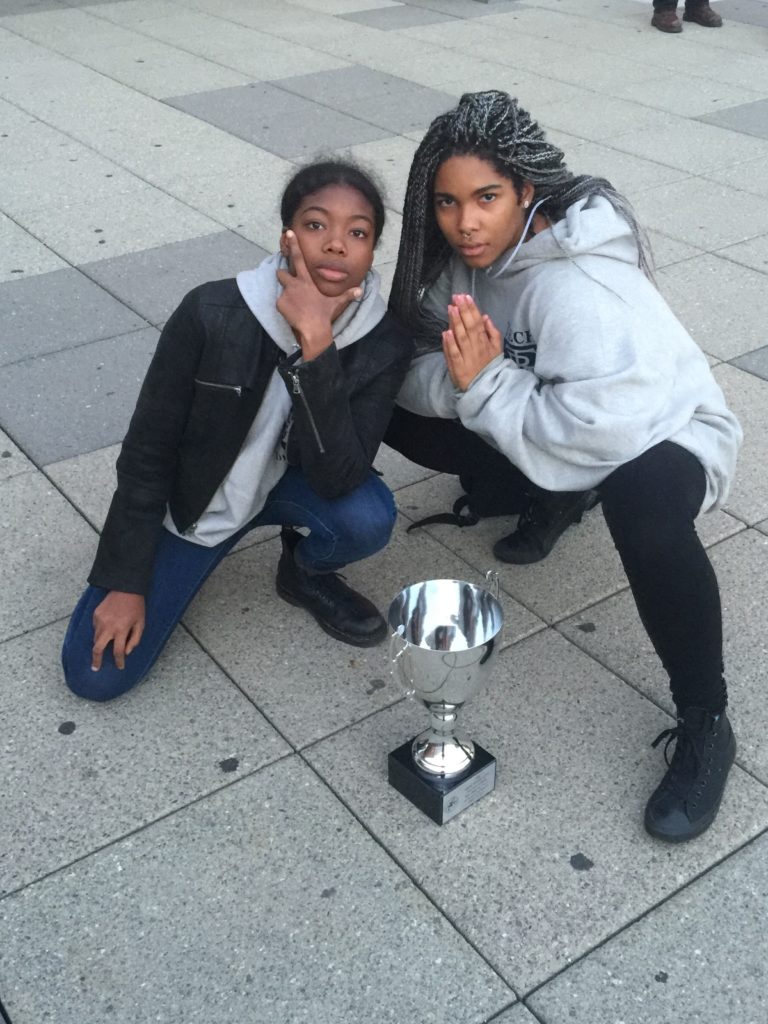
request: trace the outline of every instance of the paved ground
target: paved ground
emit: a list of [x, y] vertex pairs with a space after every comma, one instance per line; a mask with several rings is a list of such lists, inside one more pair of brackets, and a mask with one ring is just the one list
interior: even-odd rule
[[[83, 5], [54, 0], [0, 0], [0, 427], [0, 549], [5, 575], [0, 602], [0, 1001], [11, 1024], [299, 1024], [498, 1022], [505, 1024], [766, 1024], [765, 906], [768, 887], [768, 714], [764, 697], [768, 595], [768, 344], [765, 301], [768, 270], [768, 2], [723, 0], [720, 32], [687, 25], [679, 38], [651, 31], [648, 4], [637, 0], [413, 0], [130, 0]], [[628, 193], [653, 234], [662, 289], [708, 355], [747, 432], [739, 476], [728, 507], [700, 523], [722, 583], [729, 681], [740, 749], [722, 814], [708, 835], [680, 850], [657, 844], [641, 831], [641, 809], [662, 768], [649, 742], [672, 721], [666, 686], [641, 630], [599, 511], [570, 532], [544, 565], [502, 571], [510, 641], [490, 688], [466, 713], [466, 725], [500, 760], [496, 793], [441, 830], [387, 787], [386, 754], [420, 727], [421, 714], [389, 678], [386, 650], [360, 651], [333, 643], [274, 595], [275, 531], [260, 534], [231, 556], [196, 601], [150, 682], [108, 707], [79, 702], [62, 685], [56, 657], [70, 609], [83, 584], [113, 485], [113, 461], [160, 325], [189, 286], [254, 264], [277, 240], [276, 196], [292, 166], [317, 150], [350, 150], [377, 168], [389, 185], [390, 224], [378, 260], [390, 280], [406, 169], [423, 127], [463, 91], [498, 86], [519, 95], [568, 152], [573, 170], [603, 173]], [[427, 577], [477, 578], [491, 561], [490, 543], [512, 525], [499, 519], [465, 531], [439, 526], [405, 536], [407, 521], [447, 507], [457, 488], [383, 451], [378, 461], [398, 495], [402, 524], [390, 549], [349, 573], [383, 608], [404, 583]]]

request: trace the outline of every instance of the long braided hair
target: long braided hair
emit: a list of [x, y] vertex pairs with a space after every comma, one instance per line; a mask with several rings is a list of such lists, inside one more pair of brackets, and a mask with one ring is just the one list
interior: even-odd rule
[[574, 176], [566, 166], [563, 152], [548, 141], [538, 123], [504, 91], [486, 91], [463, 94], [457, 107], [437, 117], [429, 127], [413, 158], [406, 191], [399, 253], [391, 291], [390, 309], [418, 335], [432, 335], [435, 326], [421, 308], [420, 301], [424, 292], [437, 278], [449, 259], [451, 249], [439, 229], [434, 211], [432, 193], [437, 170], [450, 156], [473, 155], [488, 161], [498, 173], [511, 180], [519, 195], [526, 181], [535, 187], [534, 201], [545, 200], [540, 209], [552, 223], [561, 219], [570, 205], [587, 196], [599, 195], [608, 199], [620, 215], [629, 223], [638, 246], [638, 266], [652, 279], [652, 269], [648, 243], [629, 203], [606, 179], [586, 175]]

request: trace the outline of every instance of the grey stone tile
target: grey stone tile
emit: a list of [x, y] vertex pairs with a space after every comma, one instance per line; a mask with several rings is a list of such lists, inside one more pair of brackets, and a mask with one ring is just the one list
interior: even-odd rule
[[574, 146], [568, 145], [564, 147], [569, 168], [576, 174], [591, 174], [608, 179], [618, 189], [631, 199], [634, 194], [644, 189], [655, 187], [688, 177], [688, 172], [673, 169], [661, 164], [618, 151], [602, 144], [586, 141]]
[[703, 255], [662, 269], [658, 272], [657, 281], [669, 304], [701, 347], [708, 353], [726, 360], [750, 351], [768, 342], [763, 306], [768, 289], [768, 279], [763, 275], [713, 255]]
[[147, 683], [109, 705], [78, 699], [65, 685], [59, 661], [65, 626], [60, 622], [0, 646], [0, 697], [6, 729], [0, 752], [5, 785], [0, 800], [5, 837], [0, 858], [0, 895], [26, 885], [116, 839], [289, 753], [290, 749], [256, 709], [182, 630], [173, 637]]
[[456, 101], [454, 95], [418, 85], [398, 77], [365, 67], [353, 67], [282, 79], [279, 84], [281, 88], [339, 111], [346, 115], [359, 117], [390, 132], [402, 133], [425, 127], [439, 114], [453, 107]]
[[672, 119], [668, 113], [641, 104], [604, 95], [585, 89], [566, 101], [548, 105], [536, 105], [536, 117], [544, 127], [560, 130], [596, 142], [609, 139], [630, 130], [636, 131], [656, 129], [664, 130]]
[[756, 236], [768, 231], [768, 200], [732, 189], [704, 178], [690, 178], [671, 184], [645, 190], [634, 196], [634, 205], [640, 221], [646, 226], [707, 251], [719, 249]]
[[240, 270], [256, 266], [267, 254], [264, 249], [229, 231], [225, 231], [114, 258], [81, 265], [81, 271], [137, 311], [147, 320], [154, 324], [164, 322], [189, 290], [204, 282], [233, 276]]
[[46, 466], [46, 474], [95, 529], [102, 529], [117, 482], [115, 464], [121, 446], [116, 444]]
[[702, 250], [677, 239], [671, 238], [660, 232], [650, 229], [647, 232], [651, 245], [655, 266], [657, 270], [661, 268], [701, 254]]
[[752, 373], [768, 381], [768, 346], [763, 347], [748, 353], [736, 359], [732, 360], [733, 365]]
[[[688, 74], [677, 71], [670, 73], [663, 69], [656, 77], [642, 83], [642, 103], [680, 116], [694, 117], [756, 99], [759, 95], [749, 88], [747, 81], [742, 85], [727, 84], [716, 78], [705, 78], [695, 73]], [[638, 99], [638, 89], [634, 83], [618, 83], [615, 95], [627, 99]], [[625, 27], [619, 25], [619, 30], [627, 35]], [[722, 1], [718, 0], [718, 10], [722, 11]], [[642, 33], [646, 34], [645, 25]]]
[[722, 14], [725, 19], [760, 27], [768, 28], [768, 5], [762, 0], [721, 0], [718, 5], [718, 12]]
[[[274, 593], [274, 579], [279, 553], [279, 543], [271, 541], [232, 556], [209, 579], [185, 616], [185, 624], [202, 645], [254, 700], [274, 725], [299, 748], [401, 699], [404, 693], [392, 678], [386, 645], [370, 649], [352, 648], [327, 636], [304, 610], [285, 605]], [[384, 614], [401, 587], [428, 578], [456, 578], [482, 582], [482, 572], [427, 536], [407, 535], [399, 524], [388, 547], [374, 557], [344, 568], [347, 582], [370, 598]], [[508, 640], [517, 639], [542, 627], [541, 622], [507, 595], [503, 595]]]
[[46, 273], [66, 267], [66, 262], [55, 252], [0, 212], [0, 282], [14, 282], [23, 278]]
[[768, 515], [768, 481], [766, 477], [765, 468], [768, 463], [768, 382], [728, 364], [721, 364], [714, 369], [714, 375], [724, 392], [728, 404], [738, 417], [744, 431], [744, 441], [740, 452], [735, 481], [724, 509], [748, 524], [759, 522]]
[[409, 5], [427, 8], [448, 13], [456, 17], [468, 19], [481, 18], [497, 14], [513, 11], [519, 6], [518, 0], [407, 0]]
[[168, 103], [275, 154], [291, 159], [308, 159], [318, 151], [338, 148], [385, 137], [387, 132], [355, 117], [351, 117], [269, 84], [259, 84], [167, 99]]
[[671, 718], [549, 629], [503, 652], [491, 683], [461, 712], [465, 730], [498, 758], [497, 789], [440, 830], [386, 782], [387, 753], [420, 730], [424, 712], [409, 701], [383, 711], [309, 749], [306, 756], [332, 788], [516, 991], [527, 992], [716, 862], [735, 847], [762, 831], [768, 822], [768, 790], [739, 769], [734, 770], [717, 824], [697, 842], [672, 851], [646, 835], [642, 826], [643, 806], [663, 770], [659, 752], [650, 749], [650, 740], [669, 724]]
[[436, 475], [433, 471], [424, 468], [410, 461], [386, 444], [382, 444], [374, 461], [374, 468], [383, 474], [383, 480], [391, 490], [396, 491], [417, 482]]
[[136, 332], [13, 364], [5, 368], [0, 379], [0, 422], [19, 442], [36, 462], [44, 465], [113, 444], [124, 436], [147, 367], [156, 346], [158, 332], [151, 327]]
[[92, 530], [43, 476], [37, 472], [20, 474], [0, 483], [0, 555], [3, 567], [3, 586], [0, 590], [0, 640], [43, 626], [71, 612], [76, 598], [82, 590], [86, 573], [95, 555], [96, 537]]
[[0, 17], [10, 16], [28, 13], [39, 13], [51, 10], [60, 10], [62, 5], [60, 0], [0, 0]]
[[610, 140], [610, 145], [620, 150], [686, 170], [694, 174], [701, 174], [713, 169], [752, 159], [765, 158], [768, 154], [768, 144], [763, 140], [725, 129], [718, 126], [678, 117], [669, 127], [646, 129], [618, 134]]
[[738, 851], [699, 880], [530, 997], [530, 1005], [546, 1022], [580, 1024], [625, 1019], [630, 1006], [632, 1024], [649, 1024], [676, 1019], [711, 1024], [727, 1021], [760, 1022], [765, 1016], [764, 974], [768, 948], [761, 910], [768, 892], [768, 839], [762, 837], [744, 849]]
[[768, 275], [768, 234], [764, 234], [759, 237], [753, 238], [740, 244], [734, 244], [722, 249], [718, 254], [726, 258], [764, 273]]
[[493, 1018], [489, 1024], [539, 1024], [539, 1019], [532, 1014], [523, 1003], [518, 1003], [511, 1008]]
[[768, 177], [765, 173], [765, 164], [763, 160], [740, 163], [708, 172], [706, 176], [730, 187], [764, 197], [768, 197]]
[[[723, 109], [701, 116], [698, 120], [717, 125], [733, 131], [768, 139], [768, 99], [763, 99]], [[768, 6], [766, 6], [766, 21], [768, 24]]]
[[4, 432], [0, 430], [0, 482], [22, 473], [34, 470], [34, 466]]
[[757, 526], [754, 528], [763, 533], [768, 534], [768, 520], [766, 520], [761, 523], [755, 525]]
[[398, 136], [347, 148], [343, 153], [348, 153], [364, 166], [371, 169], [383, 183], [387, 207], [401, 213], [406, 185], [412, 159], [417, 147], [415, 142], [402, 136]]
[[409, 4], [405, 5], [366, 10], [338, 15], [340, 18], [384, 31], [396, 31], [416, 25], [436, 24], [446, 21], [453, 20], [453, 16], [444, 12], [422, 8]]
[[272, 766], [1, 902], [4, 939], [0, 956], [0, 989], [9, 1014], [17, 1020], [56, 1019], [59, 1024], [101, 1024], [111, 1016], [118, 1022], [163, 1017], [170, 1021], [265, 1024], [311, 1020], [316, 1024], [354, 1024], [366, 1018], [416, 1024], [425, 1020], [425, 1006], [434, 1021], [454, 1016], [470, 1024], [481, 1024], [515, 996], [312, 773], [296, 758]]
[[[768, 745], [765, 740], [768, 720], [764, 697], [764, 638], [768, 629], [768, 538], [754, 530], [745, 530], [711, 549], [710, 554], [720, 585], [723, 608], [725, 676], [729, 686], [730, 705], [729, 714], [733, 719], [738, 741], [737, 762], [768, 784]], [[670, 712], [675, 713], [667, 678], [640, 623], [629, 593], [617, 596], [570, 619], [559, 627], [569, 639]]]
[[120, 196], [92, 200], [86, 203], [60, 204], [26, 211], [20, 219], [24, 226], [71, 263], [78, 264], [134, 252], [164, 244], [209, 234], [220, 230], [219, 224], [156, 188], [142, 183]]
[[59, 350], [133, 331], [146, 326], [142, 317], [122, 304], [75, 269], [68, 268], [0, 285], [0, 365]]

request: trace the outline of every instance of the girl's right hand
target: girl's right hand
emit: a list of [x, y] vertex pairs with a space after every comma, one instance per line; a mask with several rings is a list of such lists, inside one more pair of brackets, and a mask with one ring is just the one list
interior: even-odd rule
[[96, 608], [93, 615], [94, 641], [92, 653], [92, 670], [97, 671], [101, 668], [104, 650], [111, 641], [113, 645], [113, 658], [118, 669], [122, 670], [125, 666], [125, 656], [130, 654], [140, 642], [145, 623], [145, 600], [142, 595], [111, 590]]

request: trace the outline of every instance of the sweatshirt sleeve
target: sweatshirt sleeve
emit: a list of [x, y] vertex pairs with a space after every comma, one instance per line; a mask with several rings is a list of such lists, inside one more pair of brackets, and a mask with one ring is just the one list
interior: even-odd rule
[[[681, 429], [696, 413], [696, 388], [689, 388], [683, 401], [671, 401], [680, 372], [709, 373], [705, 359], [670, 312], [666, 318], [654, 314], [654, 299], [648, 308], [631, 304], [601, 285], [569, 272], [547, 282], [547, 290], [534, 297], [529, 308], [530, 327], [537, 342], [535, 371], [517, 368], [509, 359], [498, 359], [485, 368], [457, 400], [458, 415], [464, 425], [489, 441], [535, 483], [550, 490], [582, 490], [598, 485], [610, 472]], [[667, 326], [667, 331], [649, 329], [647, 320]]]

